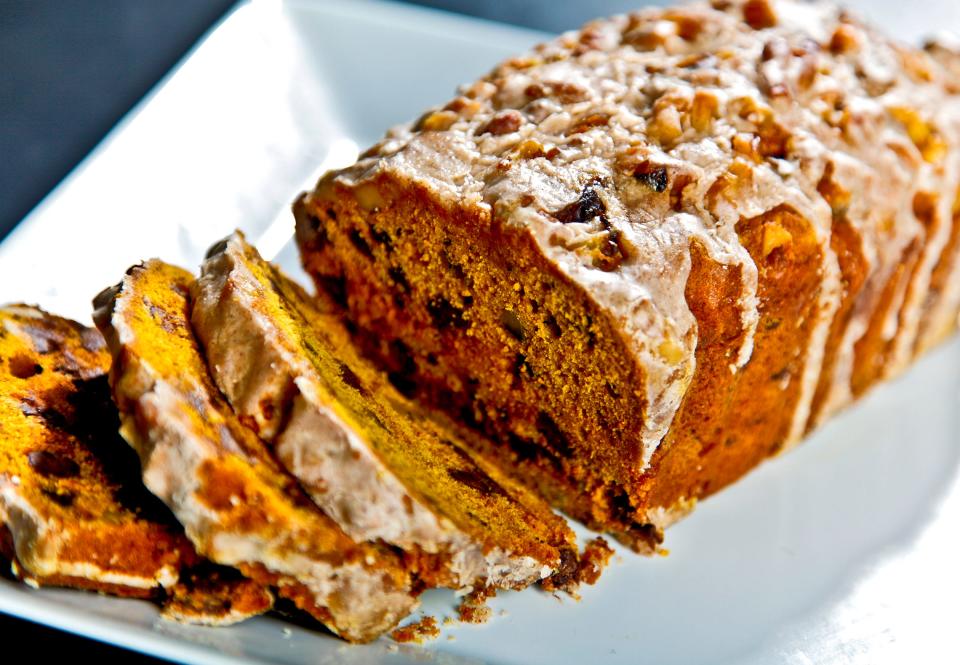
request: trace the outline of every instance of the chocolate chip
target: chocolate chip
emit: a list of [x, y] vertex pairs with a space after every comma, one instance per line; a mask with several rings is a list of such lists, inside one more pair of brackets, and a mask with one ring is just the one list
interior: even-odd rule
[[595, 189], [597, 183], [593, 182], [585, 187], [577, 201], [566, 206], [552, 215], [561, 223], [585, 223], [597, 217], [604, 217], [606, 210], [605, 205]]
[[454, 306], [445, 298], [441, 296], [437, 296], [428, 301], [427, 308], [436, 326], [441, 329], [445, 329], [452, 326], [461, 329], [468, 327], [468, 322], [464, 319], [462, 310]]
[[42, 450], [38, 451], [32, 451], [27, 455], [29, 465], [38, 473], [46, 477], [65, 478], [69, 478], [77, 476], [80, 472], [79, 465], [71, 459], [61, 455]]
[[448, 473], [451, 478], [487, 496], [492, 495], [496, 495], [507, 496], [502, 487], [494, 481], [485, 473], [479, 469], [469, 469], [449, 468]]
[[667, 169], [662, 166], [654, 166], [644, 163], [639, 166], [633, 175], [636, 180], [658, 193], [662, 193], [666, 190], [668, 182], [668, 176]]

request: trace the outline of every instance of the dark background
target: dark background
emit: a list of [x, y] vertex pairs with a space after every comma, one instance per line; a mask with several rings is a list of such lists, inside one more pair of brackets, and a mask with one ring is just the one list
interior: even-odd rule
[[[187, 52], [194, 43], [234, 5], [233, 0], [0, 0], [0, 240], [20, 221]], [[421, 4], [555, 32], [571, 28], [596, 15], [609, 14], [642, 4], [641, 0], [594, 0], [588, 3], [558, 0], [419, 0]], [[45, 663], [55, 654], [79, 663], [129, 661], [131, 653], [0, 615], [0, 636], [6, 638], [8, 659], [15, 648], [27, 648], [32, 658]], [[138, 656], [138, 662], [159, 662]]]
[[[234, 5], [234, 0], [0, 0], [0, 240], [102, 139], [106, 132], [176, 64], [196, 41]], [[420, 4], [555, 32], [574, 27], [594, 16], [622, 11], [644, 3], [640, 0], [594, 0], [590, 2], [555, 0], [415, 0]]]

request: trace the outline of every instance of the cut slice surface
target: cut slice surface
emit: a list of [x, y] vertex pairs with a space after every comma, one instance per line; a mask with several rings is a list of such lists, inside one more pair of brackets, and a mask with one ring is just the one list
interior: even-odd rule
[[213, 248], [194, 287], [193, 325], [205, 349], [213, 376], [242, 419], [252, 424], [273, 446], [278, 457], [324, 510], [357, 540], [381, 539], [405, 549], [421, 566], [420, 574], [433, 583], [461, 587], [483, 584], [517, 589], [559, 572], [558, 582], [576, 567], [575, 538], [563, 519], [519, 484], [464, 452], [455, 434], [430, 419], [392, 385], [385, 374], [360, 357], [338, 319], [317, 309], [311, 297], [267, 262], [237, 233]]
[[[30, 306], [16, 305], [0, 308], [0, 524], [7, 529], [7, 546], [2, 548], [18, 576], [32, 584], [91, 589], [129, 597], [155, 598], [165, 603], [167, 616], [190, 622], [226, 624], [263, 612], [272, 606], [272, 596], [265, 587], [245, 579], [234, 571], [214, 567], [199, 557], [169, 510], [143, 487], [136, 456], [117, 434], [118, 417], [110, 398], [107, 373], [111, 361], [102, 337], [97, 331]], [[189, 582], [200, 574], [207, 579], [202, 586]], [[188, 613], [173, 609], [186, 606], [194, 608]]]
[[104, 333], [114, 358], [110, 384], [120, 410], [123, 434], [140, 456], [145, 485], [171, 508], [200, 552], [215, 562], [235, 566], [255, 580], [272, 585], [342, 637], [352, 641], [367, 641], [392, 628], [416, 606], [415, 589], [401, 559], [387, 548], [354, 542], [305, 496], [290, 476], [281, 470], [258, 437], [240, 423], [209, 378], [205, 362], [190, 330], [188, 293], [193, 277], [185, 271], [155, 260], [130, 269], [119, 286], [105, 291], [95, 300], [97, 325]]

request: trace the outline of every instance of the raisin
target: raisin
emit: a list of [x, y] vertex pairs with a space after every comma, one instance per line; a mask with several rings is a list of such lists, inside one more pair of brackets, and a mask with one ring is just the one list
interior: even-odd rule
[[371, 236], [374, 241], [384, 246], [389, 253], [393, 249], [392, 240], [388, 232], [373, 225], [370, 229]]
[[80, 472], [80, 468], [78, 464], [70, 458], [47, 451], [39, 450], [41, 451], [31, 451], [27, 456], [29, 465], [38, 473], [46, 477], [63, 478], [67, 478], [76, 477]]
[[452, 326], [461, 329], [468, 327], [468, 322], [464, 319], [462, 310], [454, 306], [445, 298], [441, 296], [437, 296], [428, 301], [427, 306], [428, 311], [433, 319], [435, 325], [442, 330]]
[[359, 229], [354, 229], [349, 232], [349, 237], [352, 243], [360, 253], [370, 259], [374, 258], [373, 253], [366, 239], [360, 231]]
[[358, 391], [361, 395], [365, 395], [367, 393], [366, 389], [361, 380], [350, 367], [343, 363], [339, 363], [339, 369], [340, 377], [346, 385]]
[[537, 429], [544, 438], [548, 446], [557, 453], [566, 457], [570, 457], [573, 452], [573, 448], [569, 440], [556, 422], [549, 414], [544, 411], [540, 411], [537, 417], [536, 424]]
[[417, 387], [416, 383], [412, 378], [405, 374], [398, 372], [389, 372], [388, 379], [395, 389], [408, 399], [415, 395]]
[[35, 362], [32, 358], [25, 354], [19, 354], [11, 356], [8, 361], [10, 372], [14, 377], [21, 379], [28, 379], [43, 372], [43, 367]]
[[516, 379], [528, 378], [532, 379], [535, 375], [531, 366], [527, 360], [525, 355], [521, 353], [518, 353], [515, 358], [513, 368], [513, 373]]
[[319, 289], [325, 292], [332, 302], [343, 309], [348, 309], [348, 299], [346, 279], [342, 274], [339, 275], [319, 275], [314, 278]]
[[668, 175], [666, 167], [660, 166], [654, 166], [644, 163], [639, 166], [633, 174], [635, 179], [657, 193], [661, 193], [666, 190], [668, 182]]
[[400, 267], [393, 266], [388, 269], [388, 275], [401, 290], [408, 293], [410, 289], [410, 285], [404, 272]]
[[538, 459], [543, 449], [535, 442], [519, 435], [511, 431], [507, 433], [507, 443], [514, 453], [518, 461], [532, 461]]
[[494, 481], [485, 473], [479, 469], [466, 469], [448, 468], [448, 475], [455, 480], [477, 491], [486, 496], [495, 495], [507, 496], [502, 487]]
[[596, 183], [590, 183], [583, 190], [577, 201], [566, 206], [554, 214], [555, 219], [563, 223], [585, 223], [597, 217], [604, 217], [606, 210], [605, 205], [595, 189]]

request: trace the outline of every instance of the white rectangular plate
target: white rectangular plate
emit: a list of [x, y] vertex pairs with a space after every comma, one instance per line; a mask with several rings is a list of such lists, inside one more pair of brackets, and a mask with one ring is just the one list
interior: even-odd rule
[[[621, 550], [596, 587], [585, 589], [580, 603], [534, 591], [504, 594], [491, 602], [496, 614], [488, 626], [445, 626], [440, 640], [422, 647], [393, 645], [388, 639], [365, 647], [351, 647], [325, 634], [264, 617], [220, 630], [188, 627], [162, 622], [151, 604], [68, 591], [38, 590], [0, 580], [0, 611], [153, 654], [189, 662], [376, 663], [814, 663], [959, 662], [954, 596], [960, 589], [960, 343], [953, 342], [924, 359], [906, 377], [882, 387], [804, 444], [698, 507], [693, 515], [668, 532], [669, 557], [641, 558]], [[292, 272], [299, 275], [287, 205], [317, 174], [318, 165], [334, 166], [349, 160], [390, 125], [410, 118], [503, 58], [543, 38], [537, 33], [421, 9], [364, 0], [329, 2], [255, 0], [234, 11], [154, 93], [0, 246], [0, 301], [28, 301], [88, 321], [90, 299], [134, 261], [153, 255], [194, 268], [211, 243], [238, 226]], [[915, 38], [923, 26], [960, 27], [960, 10], [950, 0], [900, 15], [897, 3], [862, 3], [861, 9], [904, 38]], [[430, 592], [422, 610], [439, 618], [451, 615], [456, 601], [450, 592]]]

